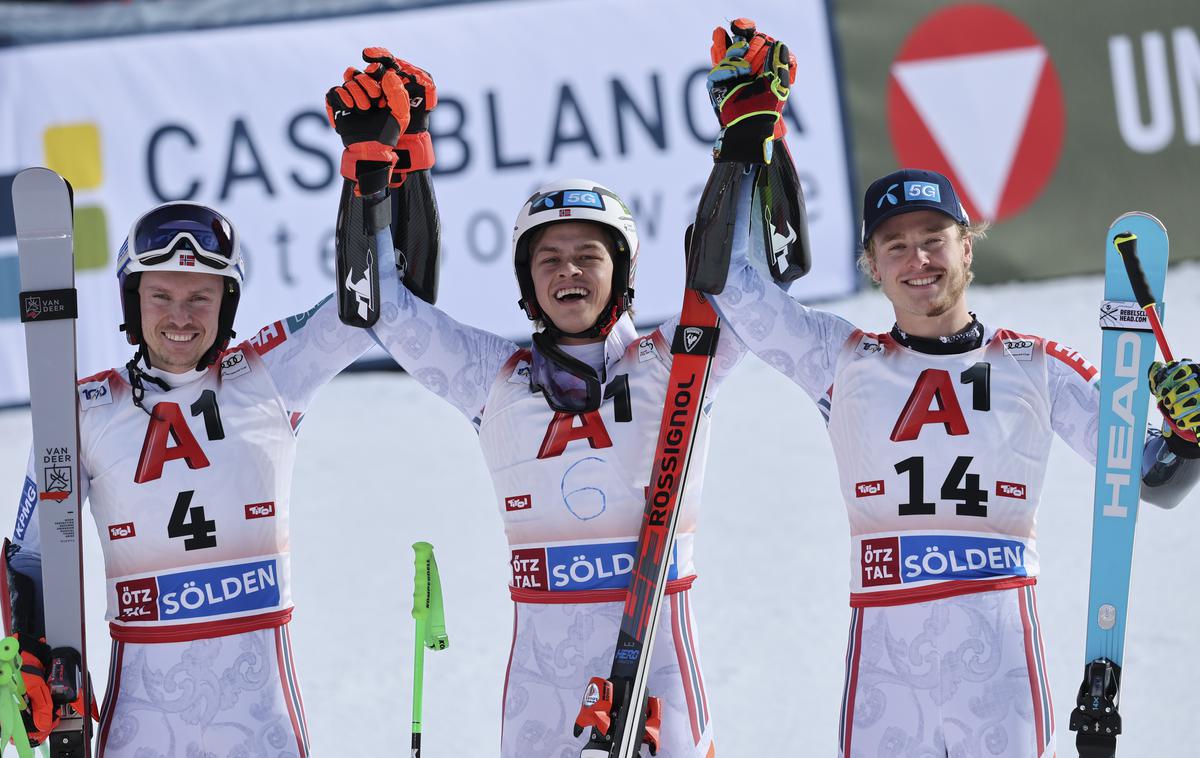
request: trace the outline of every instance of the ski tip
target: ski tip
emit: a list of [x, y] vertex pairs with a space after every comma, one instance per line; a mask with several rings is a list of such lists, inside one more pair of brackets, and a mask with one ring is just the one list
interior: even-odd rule
[[1116, 229], [1120, 227], [1127, 226], [1130, 221], [1140, 220], [1154, 225], [1165, 231], [1166, 228], [1162, 221], [1154, 215], [1145, 211], [1128, 211], [1118, 216], [1110, 225], [1110, 229]]

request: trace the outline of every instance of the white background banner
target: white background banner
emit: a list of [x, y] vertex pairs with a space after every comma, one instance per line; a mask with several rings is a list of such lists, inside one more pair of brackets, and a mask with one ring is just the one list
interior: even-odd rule
[[[340, 142], [325, 121], [323, 95], [367, 45], [381, 45], [431, 71], [441, 101], [431, 120], [438, 162], [435, 179], [442, 220], [442, 270], [438, 304], [457, 319], [518, 339], [529, 335], [510, 261], [511, 225], [523, 201], [543, 181], [570, 176], [591, 178], [612, 188], [634, 209], [642, 244], [637, 283], [637, 322], [650, 325], [677, 310], [682, 288], [682, 237], [711, 166], [710, 147], [718, 129], [703, 87], [712, 28], [728, 21], [727, 4], [698, 0], [662, 2], [560, 0], [556, 2], [487, 3], [292, 23], [26, 47], [0, 51], [0, 203], [7, 205], [11, 176], [26, 166], [47, 165], [65, 174], [76, 186], [80, 375], [125, 363], [131, 353], [121, 334], [113, 260], [131, 221], [144, 210], [166, 200], [191, 199], [225, 211], [242, 234], [251, 271], [235, 327], [242, 338], [280, 317], [307, 309], [331, 290]], [[844, 127], [825, 3], [820, 0], [756, 2], [755, 19], [763, 30], [787, 42], [799, 59], [798, 79], [789, 103], [789, 143], [806, 187], [814, 271], [792, 289], [800, 298], [829, 297], [853, 290], [854, 222]], [[0, 406], [26, 398], [24, 341], [15, 306], [17, 283], [11, 210], [0, 208]]]

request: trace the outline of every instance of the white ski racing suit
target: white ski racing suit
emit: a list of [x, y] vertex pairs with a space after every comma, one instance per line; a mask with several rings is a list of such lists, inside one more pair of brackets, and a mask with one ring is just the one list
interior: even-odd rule
[[[198, 755], [231, 758], [247, 755], [296, 758], [309, 756], [307, 727], [290, 644], [289, 500], [298, 426], [315, 392], [375, 343], [368, 331], [342, 325], [332, 295], [311, 310], [267, 325], [252, 338], [225, 351], [217, 363], [204, 370], [177, 375], [153, 368], [146, 372], [168, 384], [168, 391], [145, 381], [144, 409], [133, 404], [128, 370], [110, 370], [79, 381], [81, 490], [99, 530], [107, 582], [107, 619], [113, 639], [110, 672], [95, 741], [98, 758]], [[33, 581], [41, 614], [36, 462], [31, 459], [9, 556], [10, 569]], [[388, 247], [381, 257], [381, 290], [385, 299], [396, 291], [396, 268]]]
[[[511, 572], [508, 582], [515, 605], [513, 643], [505, 681], [501, 755], [505, 758], [552, 758], [578, 753], [587, 736], [573, 737], [572, 729], [588, 679], [609, 674], [643, 512], [671, 364], [670, 342], [678, 319], [671, 319], [649, 334], [638, 336], [628, 315], [622, 316], [603, 344], [562, 347], [606, 377], [603, 402], [598, 411], [576, 415], [554, 412], [530, 383], [530, 353], [507, 339], [461, 324], [401, 288], [398, 308], [385, 308], [375, 329], [385, 349], [418, 381], [456, 407], [476, 427], [495, 489], [496, 503], [509, 543]], [[712, 403], [718, 387], [743, 356], [744, 348], [727, 330], [720, 338], [711, 377], [697, 422], [698, 428], [652, 659], [648, 693], [663, 699], [659, 758], [705, 758], [712, 754], [712, 732], [688, 590], [695, 578], [692, 551], [704, 474]]]
[[1054, 754], [1055, 730], [1034, 591], [1038, 569], [1036, 519], [1052, 436], [1056, 434], [1086, 460], [1095, 462], [1098, 418], [1097, 370], [1076, 352], [1052, 340], [974, 324], [962, 337], [931, 345], [898, 332], [867, 334], [840, 317], [799, 304], [735, 250], [724, 292], [713, 298], [719, 313], [753, 352], [804, 390], [826, 419], [851, 532], [851, 616], [838, 753], [843, 757], [891, 756], [1048, 758]]

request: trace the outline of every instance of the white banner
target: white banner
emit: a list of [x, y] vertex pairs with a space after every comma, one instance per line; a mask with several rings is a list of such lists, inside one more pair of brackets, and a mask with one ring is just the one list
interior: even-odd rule
[[[511, 225], [522, 202], [544, 181], [569, 176], [588, 177], [615, 189], [634, 210], [642, 243], [637, 285], [637, 321], [648, 325], [678, 310], [682, 284], [682, 236], [711, 166], [710, 145], [718, 129], [703, 87], [712, 28], [728, 21], [725, 3], [691, 0], [661, 2], [561, 0], [557, 1], [473, 4], [336, 19], [15, 48], [0, 53], [0, 406], [26, 398], [24, 341], [14, 302], [18, 283], [8, 191], [12, 175], [25, 166], [46, 165], [69, 177], [76, 189], [80, 375], [125, 363], [131, 353], [122, 336], [113, 262], [129, 224], [143, 210], [166, 200], [191, 199], [225, 211], [242, 234], [251, 270], [236, 325], [241, 337], [285, 315], [306, 310], [331, 290], [340, 142], [325, 121], [323, 95], [367, 45], [382, 45], [432, 72], [441, 100], [431, 122], [437, 155], [436, 186], [442, 218], [442, 278], [438, 304], [457, 319], [518, 339], [529, 335], [510, 261]], [[815, 259], [813, 272], [793, 288], [798, 298], [843, 295], [855, 287], [853, 202], [827, 10], [823, 0], [756, 2], [759, 28], [787, 42], [799, 59], [799, 76], [789, 104], [789, 142], [805, 185]]]

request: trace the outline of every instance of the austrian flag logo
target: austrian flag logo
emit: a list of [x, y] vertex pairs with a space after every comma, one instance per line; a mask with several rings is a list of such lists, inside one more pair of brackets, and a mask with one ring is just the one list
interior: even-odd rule
[[[1009, 12], [984, 4], [956, 4], [930, 14], [909, 33], [891, 66], [887, 92], [887, 119], [898, 164], [937, 170], [953, 181], [971, 218], [997, 221], [1016, 215], [1035, 201], [1052, 177], [1062, 150], [1065, 127], [1064, 99], [1056, 69], [1044, 44], [1021, 19]], [[987, 95], [979, 97], [960, 96], [964, 87]]]

